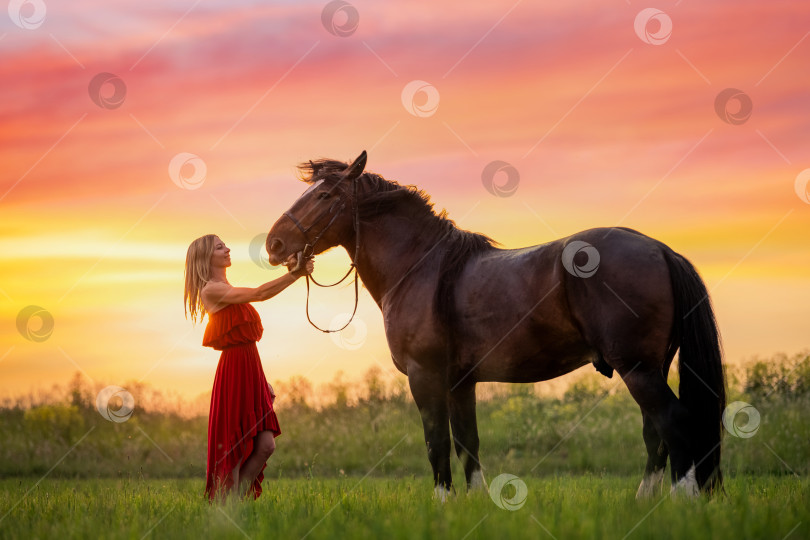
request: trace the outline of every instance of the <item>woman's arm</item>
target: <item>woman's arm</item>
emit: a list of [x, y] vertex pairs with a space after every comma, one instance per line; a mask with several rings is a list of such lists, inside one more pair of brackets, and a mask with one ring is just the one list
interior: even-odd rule
[[254, 302], [266, 300], [276, 295], [285, 289], [294, 282], [297, 278], [289, 273], [281, 277], [254, 288], [244, 287], [235, 287], [223, 282], [210, 282], [203, 288], [202, 295], [205, 303], [213, 307], [223, 304], [230, 304]]
[[313, 269], [313, 261], [308, 261], [307, 265], [298, 272], [290, 272], [274, 280], [254, 288], [240, 287], [235, 287], [223, 282], [210, 282], [202, 289], [202, 298], [206, 306], [211, 306], [210, 311], [217, 311], [221, 306], [229, 304], [246, 303], [266, 300], [275, 296], [295, 282], [301, 276], [310, 274]]

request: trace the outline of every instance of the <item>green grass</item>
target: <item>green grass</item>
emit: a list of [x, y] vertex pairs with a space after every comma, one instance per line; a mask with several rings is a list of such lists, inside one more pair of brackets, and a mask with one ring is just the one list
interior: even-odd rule
[[[463, 489], [444, 505], [432, 500], [432, 482], [419, 415], [413, 402], [401, 392], [386, 393], [370, 382], [358, 398], [348, 400], [345, 386], [338, 387], [335, 400], [313, 409], [299, 392], [289, 392], [299, 399], [277, 407], [283, 432], [266, 470], [265, 493], [258, 501], [212, 506], [203, 498], [207, 416], [187, 418], [149, 402], [147, 389], [133, 385], [137, 410], [126, 423], [106, 421], [95, 409], [95, 391], [74, 383], [59, 401], [7, 403], [0, 406], [0, 538], [307, 538], [583, 538], [796, 539], [810, 537], [810, 356], [806, 352], [794, 357], [757, 362], [741, 374], [730, 373], [728, 402], [739, 400], [752, 404], [762, 416], [758, 430], [751, 438], [724, 436], [723, 462], [727, 494], [711, 500], [671, 500], [668, 495], [638, 503], [634, 497], [646, 460], [639, 409], [622, 384], [589, 373], [558, 397], [541, 396], [529, 385], [510, 385], [488, 395], [477, 404], [482, 463], [489, 482], [503, 472], [517, 475], [529, 488], [525, 506], [515, 511], [501, 510], [486, 493], [467, 494]], [[452, 456], [453, 477], [457, 485], [464, 484], [459, 460]]]
[[542, 478], [524, 477], [529, 492], [524, 507], [511, 512], [497, 507], [487, 493], [460, 493], [443, 504], [431, 498], [432, 485], [428, 477], [407, 478], [277, 479], [266, 481], [265, 492], [259, 500], [211, 506], [203, 497], [203, 481], [188, 479], [139, 480], [76, 480], [47, 478], [32, 489], [37, 479], [8, 479], [0, 481], [0, 534], [1, 538], [58, 538], [62, 539], [111, 538], [292, 538], [296, 539], [373, 538], [399, 539], [422, 538], [557, 538], [664, 539], [668, 538], [713, 539], [807, 538], [810, 533], [810, 481], [803, 477], [743, 476], [727, 479], [727, 495], [713, 500], [673, 500], [666, 496], [643, 502], [633, 500], [638, 477], [568, 475]]
[[[205, 472], [207, 417], [185, 418], [139, 410], [125, 423], [107, 422], [94, 408], [76, 406], [71, 413], [63, 405], [59, 415], [42, 407], [28, 410], [0, 409], [0, 477], [42, 476], [60, 461], [50, 476], [73, 478], [204, 478]], [[494, 467], [519, 475], [590, 474], [641, 475], [647, 456], [641, 434], [641, 413], [624, 387], [616, 387], [616, 393], [605, 397], [600, 391], [557, 399], [536, 397], [515, 386], [513, 394], [478, 403], [478, 420], [481, 443], [480, 456], [484, 467]], [[283, 433], [277, 442], [278, 450], [271, 459], [272, 475], [286, 478], [362, 476], [390, 449], [398, 444], [396, 453], [381, 463], [371, 474], [378, 477], [424, 475], [430, 472], [419, 414], [413, 402], [393, 400], [347, 407], [328, 407], [321, 410], [297, 407], [278, 408]], [[754, 404], [761, 414], [761, 425], [753, 438], [724, 437], [723, 469], [730, 474], [810, 474], [810, 419], [810, 394], [788, 399], [775, 394], [766, 399], [733, 394], [729, 401], [740, 398]], [[454, 456], [453, 478], [457, 481], [463, 477]]]

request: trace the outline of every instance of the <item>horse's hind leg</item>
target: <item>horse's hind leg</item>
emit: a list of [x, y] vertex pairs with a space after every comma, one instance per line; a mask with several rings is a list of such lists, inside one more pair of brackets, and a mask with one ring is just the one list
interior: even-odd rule
[[468, 491], [472, 489], [480, 489], [487, 490], [479, 458], [479, 441], [476, 416], [476, 406], [475, 383], [465, 383], [449, 392], [450, 420], [456, 452], [464, 467]]
[[434, 495], [444, 502], [452, 488], [452, 481], [450, 463], [450, 438], [448, 404], [448, 389], [444, 379], [441, 375], [411, 363], [408, 367], [408, 376], [410, 388], [422, 419], [428, 455], [434, 474]]
[[665, 442], [659, 434], [649, 414], [642, 412], [643, 416], [643, 438], [648, 453], [648, 457], [643, 478], [636, 494], [637, 499], [649, 498], [659, 495], [662, 489], [663, 476], [667, 461], [668, 455], [668, 449]]
[[670, 454], [673, 490], [681, 489], [688, 495], [698, 495], [698, 489], [694, 474], [695, 461], [689, 437], [689, 415], [687, 410], [678, 400], [659, 371], [640, 369], [622, 370], [621, 375], [630, 392], [641, 408], [645, 415], [649, 416], [655, 429], [665, 442]]

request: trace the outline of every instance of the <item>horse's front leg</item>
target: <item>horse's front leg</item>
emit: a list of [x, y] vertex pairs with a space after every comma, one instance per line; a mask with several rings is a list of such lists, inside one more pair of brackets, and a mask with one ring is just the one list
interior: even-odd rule
[[450, 420], [456, 452], [464, 467], [468, 491], [482, 489], [486, 491], [487, 487], [485, 482], [479, 457], [479, 440], [477, 427], [476, 408], [475, 383], [463, 381], [458, 387], [451, 390], [449, 394], [449, 402]]
[[448, 389], [443, 371], [426, 369], [412, 362], [408, 366], [408, 376], [410, 388], [422, 419], [428, 455], [434, 474], [434, 495], [444, 502], [452, 489], [452, 481], [450, 465], [450, 440], [448, 406]]

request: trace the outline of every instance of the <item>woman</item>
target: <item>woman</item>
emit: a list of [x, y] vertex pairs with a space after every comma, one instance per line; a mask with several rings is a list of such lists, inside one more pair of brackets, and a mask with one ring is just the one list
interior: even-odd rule
[[[211, 234], [196, 239], [188, 248], [185, 269], [184, 309], [195, 323], [207, 313], [209, 317], [202, 344], [222, 351], [214, 380], [209, 416], [206, 493], [211, 500], [235, 493], [240, 499], [252, 491], [254, 499], [260, 497], [264, 466], [275, 448], [274, 438], [281, 433], [277, 418], [272, 405], [275, 395], [264, 374], [256, 345], [264, 330], [257, 312], [249, 303], [269, 299], [282, 291], [302, 276], [313, 272], [313, 263], [309, 260], [305, 267], [255, 288], [232, 287], [227, 281], [226, 270], [231, 264], [229, 249], [219, 237]], [[294, 257], [285, 264], [292, 265]]]

